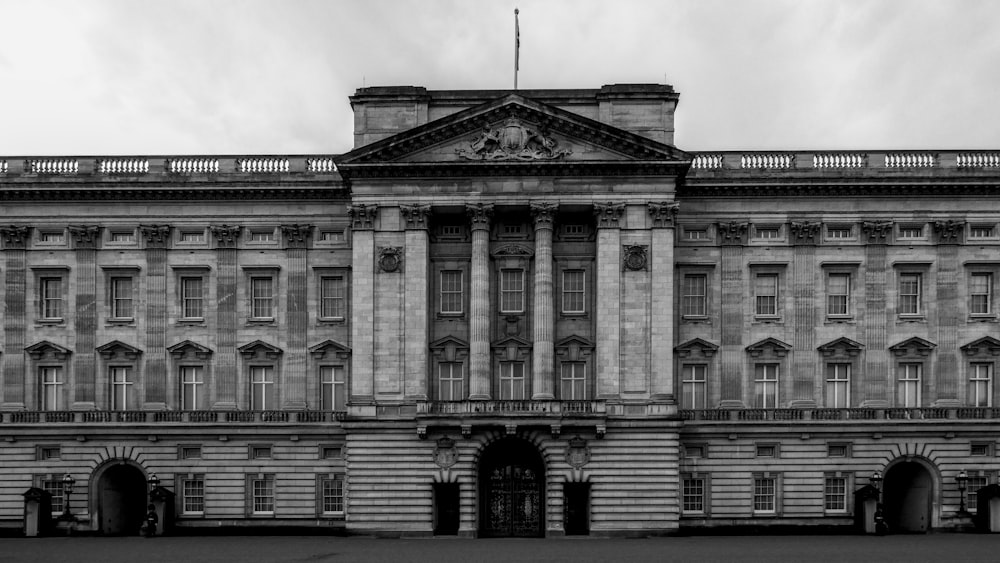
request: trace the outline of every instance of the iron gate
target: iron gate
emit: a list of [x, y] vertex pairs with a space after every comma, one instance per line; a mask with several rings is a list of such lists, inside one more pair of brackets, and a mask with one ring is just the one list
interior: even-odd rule
[[519, 465], [506, 465], [493, 468], [485, 484], [486, 516], [485, 531], [488, 536], [535, 537], [542, 535], [541, 520], [541, 482], [539, 473], [532, 468]]

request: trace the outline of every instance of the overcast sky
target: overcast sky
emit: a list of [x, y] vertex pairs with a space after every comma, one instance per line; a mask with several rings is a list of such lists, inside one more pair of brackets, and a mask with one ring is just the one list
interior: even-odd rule
[[351, 149], [353, 120], [347, 96], [363, 85], [416, 85], [434, 89], [504, 89], [513, 87], [513, 7], [520, 8], [520, 88], [594, 88], [613, 83], [670, 83], [680, 93], [675, 142], [684, 150], [1000, 148], [1000, 2], [987, 0], [345, 0], [0, 0], [0, 155], [288, 154], [345, 152]]

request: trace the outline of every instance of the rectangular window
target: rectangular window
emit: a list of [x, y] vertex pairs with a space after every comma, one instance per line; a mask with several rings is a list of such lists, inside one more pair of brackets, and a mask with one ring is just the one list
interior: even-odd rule
[[765, 476], [754, 476], [753, 504], [753, 510], [754, 514], [776, 514], [776, 498], [777, 486], [775, 477]]
[[62, 367], [56, 366], [44, 366], [39, 368], [39, 373], [42, 389], [41, 406], [42, 410], [49, 411], [59, 411], [64, 409]]
[[832, 273], [827, 276], [827, 315], [832, 317], [835, 316], [849, 316], [850, 312], [850, 300], [851, 278], [850, 274], [838, 273]]
[[133, 316], [133, 278], [129, 277], [110, 277], [111, 301], [111, 317], [118, 319], [131, 319]]
[[250, 279], [251, 291], [251, 317], [257, 319], [273, 319], [273, 278], [269, 276], [267, 277], [253, 277]]
[[981, 457], [986, 456], [990, 456], [992, 448], [992, 443], [984, 442], [974, 442], [970, 444], [970, 456], [976, 456]]
[[585, 274], [584, 270], [564, 270], [562, 289], [563, 305], [562, 309], [563, 313], [585, 313]]
[[685, 240], [693, 241], [708, 240], [708, 234], [707, 229], [684, 229], [684, 236]]
[[499, 381], [500, 389], [499, 396], [501, 400], [525, 400], [525, 385], [524, 362], [501, 362]]
[[921, 274], [917, 273], [900, 273], [899, 279], [898, 313], [901, 315], [918, 315], [922, 313], [921, 304]]
[[772, 458], [777, 457], [778, 447], [774, 444], [757, 444], [755, 447], [755, 457], [761, 457]]
[[776, 408], [778, 397], [778, 364], [755, 364], [755, 408]]
[[344, 511], [344, 484], [342, 475], [336, 475], [328, 477], [321, 478], [322, 511], [324, 515], [342, 514]]
[[565, 400], [582, 400], [586, 399], [586, 366], [585, 362], [561, 362], [560, 387], [560, 399]]
[[250, 242], [274, 242], [274, 230], [250, 230]]
[[581, 224], [564, 224], [563, 227], [563, 234], [569, 236], [573, 237], [577, 237], [582, 236], [586, 234], [586, 226]]
[[250, 479], [251, 491], [252, 513], [256, 515], [273, 515], [274, 511], [274, 478], [271, 474]]
[[180, 366], [179, 370], [181, 385], [181, 409], [186, 411], [199, 410], [203, 407], [203, 385], [204, 383], [202, 366]]
[[202, 515], [204, 512], [204, 491], [205, 489], [203, 477], [199, 476], [197, 477], [181, 479], [181, 502], [182, 514], [187, 515]]
[[706, 487], [704, 478], [691, 476], [684, 476], [682, 483], [682, 509], [684, 513], [693, 514], [701, 514], [705, 512], [705, 499]]
[[274, 388], [274, 368], [271, 366], [250, 366], [252, 395], [251, 398], [251, 410], [261, 411], [274, 409], [275, 405]]
[[826, 365], [826, 401], [825, 406], [828, 408], [846, 408], [850, 406], [850, 384], [851, 364], [847, 363], [831, 363]]
[[39, 235], [39, 242], [47, 244], [61, 244], [65, 243], [65, 235], [61, 232], [49, 231], [51, 232], [41, 232]]
[[921, 380], [922, 364], [918, 363], [901, 363], [898, 367], [897, 394], [897, 407], [914, 408], [921, 406]]
[[36, 447], [36, 460], [40, 461], [61, 459], [61, 446], [42, 446], [40, 445]]
[[701, 364], [687, 364], [682, 367], [682, 409], [703, 409], [707, 408], [706, 386], [707, 365]]
[[323, 411], [346, 412], [346, 383], [345, 370], [344, 366], [320, 366], [322, 402], [321, 407]]
[[505, 235], [518, 235], [522, 233], [522, 225], [516, 224], [518, 225], [507, 224], [502, 225], [502, 233]]
[[923, 226], [916, 225], [918, 226], [901, 226], [899, 229], [899, 239], [919, 239], [923, 238]]
[[827, 452], [827, 457], [849, 457], [850, 445], [846, 443], [831, 443], [827, 445], [828, 454]]
[[272, 459], [272, 447], [269, 445], [250, 445], [249, 459], [253, 460]]
[[63, 280], [59, 277], [42, 277], [40, 280], [40, 317], [43, 319], [61, 319], [63, 308]]
[[182, 317], [186, 319], [200, 319], [204, 317], [203, 306], [204, 299], [203, 286], [203, 279], [200, 277], [183, 277], [180, 280], [181, 292]]
[[968, 388], [968, 405], [975, 407], [991, 407], [992, 387], [992, 379], [993, 363], [974, 363], [970, 365], [970, 376]]
[[707, 315], [707, 275], [703, 274], [687, 274], [683, 276], [682, 293], [682, 313], [684, 317], [703, 317]]
[[524, 269], [502, 269], [500, 279], [500, 313], [520, 313], [524, 311]]
[[344, 230], [322, 230], [320, 233], [320, 240], [324, 242], [336, 243], [345, 242]]
[[442, 401], [460, 401], [465, 399], [464, 389], [463, 366], [462, 362], [441, 362], [438, 367], [439, 378], [438, 381], [438, 399]]
[[996, 234], [995, 228], [991, 225], [972, 225], [970, 228], [970, 239], [983, 239], [994, 238]]
[[757, 274], [755, 277], [755, 315], [759, 317], [776, 317], [778, 313], [777, 299], [778, 299], [778, 274]]
[[112, 391], [112, 400], [111, 409], [117, 411], [124, 411], [134, 407], [132, 398], [132, 388], [134, 383], [132, 375], [132, 368], [123, 366], [113, 366], [109, 368]]
[[117, 243], [135, 243], [135, 236], [134, 232], [126, 231], [112, 231], [109, 238], [110, 242]]
[[992, 313], [992, 304], [991, 300], [992, 288], [992, 275], [988, 273], [975, 273], [970, 276], [969, 291], [970, 296], [969, 309], [971, 315], [987, 315]]
[[440, 312], [443, 314], [462, 314], [464, 302], [463, 295], [464, 278], [463, 271], [459, 270], [442, 270], [440, 273]]
[[199, 445], [181, 445], [179, 448], [179, 459], [202, 459], [202, 447]]
[[321, 317], [328, 319], [343, 319], [346, 315], [346, 286], [344, 276], [322, 276], [320, 282]]
[[684, 448], [684, 457], [689, 459], [698, 458], [705, 458], [705, 445], [689, 445]]
[[824, 486], [824, 507], [826, 512], [832, 512], [843, 513], [847, 511], [847, 478], [843, 476], [829, 475], [825, 477]]
[[772, 240], [780, 238], [780, 229], [777, 227], [755, 227], [754, 231], [755, 233], [755, 238], [765, 240]]
[[972, 475], [970, 474], [967, 481], [966, 498], [966, 506], [969, 511], [973, 513], [977, 513], [978, 494], [978, 490], [989, 485], [989, 478], [984, 475]]
[[40, 488], [51, 494], [51, 515], [56, 516], [65, 510], [64, 503], [64, 492], [62, 476], [50, 479], [46, 478], [41, 479]]
[[343, 454], [342, 447], [338, 446], [324, 446], [326, 445], [320, 447], [320, 459], [343, 459]]
[[194, 231], [182, 231], [180, 234], [180, 242], [189, 244], [204, 243], [205, 241], [205, 236], [204, 232]]
[[833, 240], [849, 239], [853, 238], [853, 233], [851, 227], [833, 226], [829, 226], [827, 229], [827, 238]]

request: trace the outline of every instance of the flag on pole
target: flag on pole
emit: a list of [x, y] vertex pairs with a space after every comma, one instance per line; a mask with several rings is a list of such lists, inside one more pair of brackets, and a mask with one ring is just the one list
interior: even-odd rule
[[515, 19], [515, 63], [514, 67], [515, 72], [514, 79], [514, 89], [517, 90], [517, 73], [519, 69], [519, 49], [520, 45], [519, 32], [519, 26], [518, 17], [519, 11], [516, 7], [514, 11]]

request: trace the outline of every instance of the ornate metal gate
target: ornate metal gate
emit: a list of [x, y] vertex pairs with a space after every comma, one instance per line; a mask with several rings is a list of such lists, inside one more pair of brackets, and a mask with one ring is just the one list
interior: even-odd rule
[[492, 469], [485, 485], [486, 516], [485, 533], [490, 536], [535, 537], [541, 535], [541, 484], [540, 474], [534, 469], [521, 465], [502, 465]]

